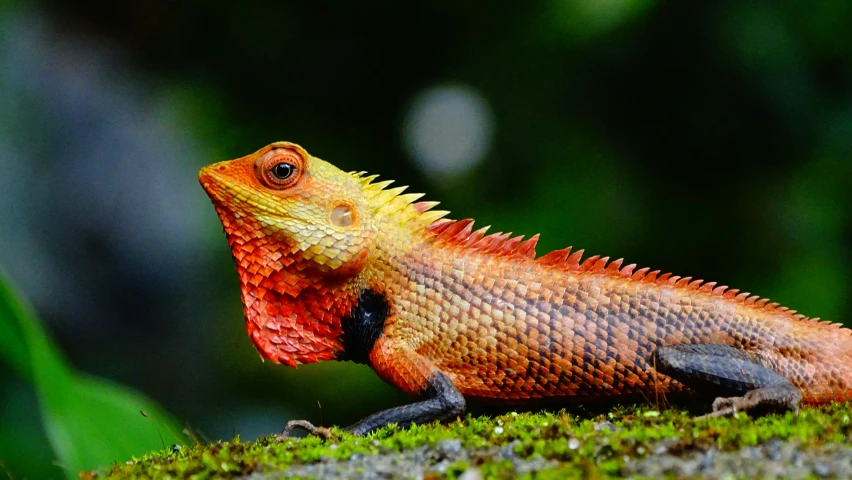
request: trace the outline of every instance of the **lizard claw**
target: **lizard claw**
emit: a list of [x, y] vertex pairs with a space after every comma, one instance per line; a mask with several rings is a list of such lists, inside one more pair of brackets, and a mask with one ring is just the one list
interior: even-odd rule
[[736, 416], [738, 409], [740, 397], [717, 397], [712, 404], [712, 412], [694, 418], [697, 420], [701, 420], [729, 416]]
[[706, 414], [695, 417], [695, 420], [702, 420], [711, 418], [715, 418], [729, 416], [736, 416], [736, 408], [729, 407], [725, 407], [711, 412]]
[[318, 427], [305, 420], [290, 420], [286, 425], [282, 432], [276, 437], [275, 442], [279, 442], [289, 438], [293, 430], [297, 428], [301, 428], [308, 431], [312, 435], [317, 436], [325, 440], [333, 439], [336, 436], [330, 428], [322, 427]]

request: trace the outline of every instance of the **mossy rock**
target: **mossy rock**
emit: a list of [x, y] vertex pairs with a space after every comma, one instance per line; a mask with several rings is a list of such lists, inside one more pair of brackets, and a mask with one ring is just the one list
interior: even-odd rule
[[223, 478], [247, 476], [251, 478], [515, 478], [519, 477], [556, 478], [667, 477], [678, 478], [811, 478], [852, 476], [852, 408], [840, 404], [817, 408], [805, 408], [797, 415], [786, 413], [754, 418], [742, 413], [736, 417], [698, 420], [685, 410], [671, 409], [661, 412], [649, 407], [619, 407], [606, 414], [532, 413], [512, 413], [490, 417], [467, 417], [445, 425], [435, 424], [402, 429], [391, 426], [360, 439], [336, 430], [337, 439], [327, 440], [314, 437], [278, 439], [271, 435], [250, 443], [238, 440], [185, 448], [172, 448], [89, 474], [110, 478]]

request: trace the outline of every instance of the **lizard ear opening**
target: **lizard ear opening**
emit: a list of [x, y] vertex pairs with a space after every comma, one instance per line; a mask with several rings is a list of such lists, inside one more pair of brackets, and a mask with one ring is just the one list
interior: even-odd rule
[[331, 223], [335, 226], [340, 227], [347, 227], [351, 225], [355, 222], [356, 216], [354, 209], [349, 204], [342, 204], [337, 206], [331, 211], [330, 216]]
[[303, 157], [296, 151], [286, 148], [277, 148], [271, 150], [259, 157], [255, 163], [255, 174], [259, 181], [265, 186], [272, 189], [281, 190], [294, 186], [298, 181], [304, 169], [305, 161]]

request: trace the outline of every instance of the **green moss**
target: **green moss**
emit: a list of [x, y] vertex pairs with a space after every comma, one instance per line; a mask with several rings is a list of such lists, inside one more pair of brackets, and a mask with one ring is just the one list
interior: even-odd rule
[[[283, 470], [295, 465], [409, 451], [424, 445], [435, 446], [444, 440], [459, 439], [463, 449], [470, 453], [470, 461], [456, 461], [430, 477], [456, 478], [470, 467], [478, 467], [485, 478], [513, 478], [517, 473], [512, 459], [529, 460], [540, 456], [546, 467], [536, 472], [537, 478], [604, 478], [621, 475], [626, 461], [647, 456], [662, 449], [674, 455], [713, 447], [724, 452], [761, 444], [771, 439], [800, 441], [811, 448], [826, 444], [849, 445], [852, 430], [850, 405], [840, 405], [802, 409], [798, 416], [788, 413], [755, 418], [742, 414], [734, 418], [695, 420], [689, 413], [675, 409], [658, 412], [648, 407], [619, 407], [607, 414], [578, 416], [564, 412], [508, 414], [492, 417], [468, 417], [445, 425], [437, 424], [418, 426], [405, 430], [390, 426], [366, 437], [357, 438], [335, 429], [338, 439], [322, 440], [316, 437], [294, 438], [277, 441], [272, 435], [251, 443], [235, 440], [177, 450], [167, 449], [122, 465], [115, 465], [98, 473], [109, 478], [142, 477], [182, 477], [201, 478], [238, 476], [258, 471], [268, 472]], [[505, 452], [497, 456], [495, 446]]]

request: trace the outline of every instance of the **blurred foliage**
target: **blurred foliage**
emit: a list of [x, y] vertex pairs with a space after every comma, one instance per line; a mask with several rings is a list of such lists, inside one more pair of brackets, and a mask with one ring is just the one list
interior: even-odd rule
[[[132, 457], [172, 443], [185, 444], [186, 439], [181, 432], [180, 424], [172, 419], [155, 404], [141, 395], [107, 381], [74, 371], [68, 364], [41, 328], [31, 309], [14, 290], [4, 272], [0, 271], [0, 358], [20, 377], [33, 384], [38, 395], [42, 421], [58, 462], [68, 478], [77, 478], [78, 472], [117, 462], [127, 461]], [[0, 446], [27, 442], [26, 436], [20, 439], [13, 430], [4, 430], [0, 437]], [[18, 459], [6, 456], [12, 448], [1, 448], [0, 462], [8, 463], [11, 468], [18, 467]], [[42, 474], [56, 474], [43, 467]], [[31, 447], [24, 443], [24, 449]]]
[[[539, 251], [568, 246], [755, 292], [810, 315], [850, 322], [852, 282], [852, 74], [852, 4], [830, 0], [810, 2], [711, 1], [705, 2], [547, 0], [539, 2], [253, 2], [67, 2], [44, 0], [36, 4], [49, 42], [72, 45], [58, 57], [59, 72], [89, 65], [77, 55], [87, 49], [119, 52], [102, 60], [102, 70], [122, 73], [121, 83], [97, 85], [96, 94], [113, 95], [118, 90], [151, 109], [138, 111], [121, 102], [111, 115], [155, 115], [164, 103], [179, 113], [160, 122], [190, 140], [165, 159], [150, 159], [150, 169], [179, 164], [191, 167], [244, 155], [274, 140], [290, 140], [342, 168], [381, 174], [441, 202], [456, 218], [471, 217], [495, 230], [542, 235]], [[95, 315], [56, 308], [61, 288], [30, 296], [77, 367], [142, 389], [215, 440], [237, 433], [247, 438], [276, 430], [289, 418], [306, 417], [314, 422], [347, 424], [370, 412], [406, 401], [402, 395], [380, 382], [366, 366], [332, 363], [289, 369], [261, 362], [246, 338], [233, 264], [212, 207], [197, 215], [185, 202], [155, 212], [164, 217], [180, 210], [204, 222], [193, 234], [192, 260], [156, 278], [122, 256], [128, 249], [82, 219], [83, 210], [60, 210], [67, 198], [59, 196], [41, 210], [7, 209], [44, 225], [30, 246], [72, 260], [55, 269], [19, 268], [35, 277], [61, 277], [65, 284], [88, 280], [84, 294], [104, 310]], [[490, 153], [473, 171], [451, 180], [423, 176], [403, 147], [400, 130], [412, 99], [425, 88], [450, 83], [470, 86], [488, 101], [496, 122]], [[72, 152], [86, 159], [88, 142], [103, 135], [85, 114], [71, 123], [85, 132], [50, 123], [58, 116], [50, 98], [31, 93], [19, 119], [0, 116], [0, 147], [17, 142], [33, 172], [31, 197], [63, 184], [62, 175]], [[155, 131], [142, 130], [133, 138], [109, 139], [117, 159], [132, 153], [131, 140], [170, 147]], [[27, 403], [23, 386], [0, 377], [0, 393], [7, 406]], [[97, 95], [82, 96], [74, 83], [68, 90], [70, 109], [81, 109]], [[150, 232], [127, 216], [114, 215], [103, 221]], [[188, 196], [206, 203], [202, 189], [187, 181]], [[89, 256], [62, 248], [75, 239]], [[117, 168], [110, 183], [134, 176]], [[92, 185], [82, 185], [75, 198], [88, 196]], [[137, 211], [160, 208], [153, 202], [136, 206]], [[19, 427], [32, 439], [31, 423]], [[51, 70], [28, 83], [54, 76]], [[50, 63], [31, 50], [35, 62]]]

